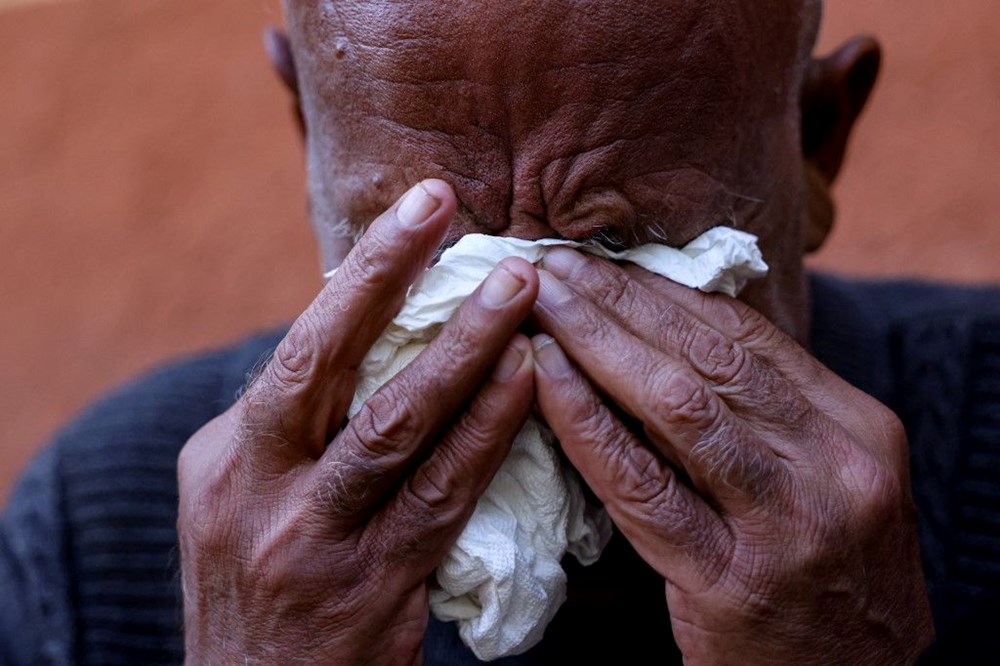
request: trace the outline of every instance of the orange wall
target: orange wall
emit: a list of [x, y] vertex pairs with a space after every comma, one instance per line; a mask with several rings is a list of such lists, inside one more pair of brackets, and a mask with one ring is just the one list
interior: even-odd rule
[[[281, 21], [275, 2], [235, 0], [92, 0], [0, 10], [0, 233], [0, 365], [6, 373], [0, 388], [0, 502], [12, 477], [59, 423], [108, 387], [161, 360], [225, 341], [247, 331], [287, 320], [302, 309], [318, 286], [317, 263], [305, 221], [300, 156], [285, 97], [271, 76], [258, 44], [260, 27]], [[877, 2], [838, 0], [829, 4], [824, 46], [861, 29], [881, 35], [888, 51], [884, 83], [859, 135], [839, 191], [842, 212], [839, 228], [814, 265], [867, 274], [918, 274], [958, 279], [1000, 279], [1000, 225], [993, 220], [1000, 203], [1000, 39], [1000, 4], [992, 0]]]
[[0, 13], [0, 231], [0, 364], [6, 375], [0, 386], [0, 497], [9, 479], [56, 426], [108, 387], [161, 360], [228, 340], [250, 330], [288, 320], [304, 307], [319, 284], [317, 260], [305, 218], [299, 148], [282, 90], [272, 77], [259, 43], [260, 26], [282, 20], [269, 3], [240, 0], [90, 0], [23, 7]]
[[825, 269], [868, 275], [912, 274], [952, 280], [1000, 280], [1000, 74], [1000, 4], [994, 0], [915, 0], [880, 2], [861, 0], [827, 0], [827, 20], [820, 48], [830, 49], [844, 36], [863, 31], [874, 33], [887, 49], [882, 81], [858, 134], [838, 192], [840, 216], [837, 230], [814, 264]]

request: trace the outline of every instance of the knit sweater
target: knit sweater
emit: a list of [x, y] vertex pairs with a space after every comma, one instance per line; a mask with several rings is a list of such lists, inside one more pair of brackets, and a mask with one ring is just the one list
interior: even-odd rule
[[[176, 460], [181, 447], [194, 432], [233, 403], [250, 370], [266, 359], [281, 333], [252, 337], [230, 348], [193, 357], [147, 375], [100, 400], [61, 432], [25, 472], [0, 521], [0, 664], [179, 664], [183, 659], [182, 618], [176, 529], [177, 507]], [[1000, 663], [1000, 644], [989, 635], [1000, 608], [1000, 290], [949, 287], [916, 283], [868, 283], [813, 277], [812, 351], [832, 370], [897, 411], [906, 426], [910, 442], [914, 491], [920, 515], [920, 540], [939, 639], [926, 662]], [[623, 663], [643, 663], [672, 644], [661, 581], [619, 537], [598, 564], [588, 570], [569, 565], [570, 597], [536, 650], [499, 663], [532, 664], [613, 659]], [[456, 664], [475, 663], [451, 626], [432, 622], [425, 646], [426, 663]]]

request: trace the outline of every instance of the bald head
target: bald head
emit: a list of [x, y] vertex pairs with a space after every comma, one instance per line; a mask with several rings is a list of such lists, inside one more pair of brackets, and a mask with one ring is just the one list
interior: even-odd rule
[[494, 233], [583, 236], [605, 229], [615, 232], [649, 216], [665, 223], [661, 231], [678, 242], [692, 235], [701, 221], [688, 219], [742, 207], [740, 200], [759, 198], [744, 173], [757, 169], [751, 160], [733, 160], [740, 150], [761, 157], [759, 142], [780, 132], [797, 147], [795, 116], [798, 86], [817, 18], [799, 0], [659, 1], [452, 2], [439, 0], [302, 2], [291, 0], [289, 11], [309, 127], [321, 129], [310, 136], [310, 158], [318, 190], [337, 182], [339, 191], [316, 195], [336, 198], [331, 214], [353, 222], [368, 220], [412, 180], [424, 176], [444, 177], [455, 185], [469, 226]]
[[[561, 236], [578, 239], [596, 236], [614, 243], [635, 244], [655, 239], [678, 245], [722, 223], [757, 233], [775, 273], [750, 301], [791, 301], [793, 309], [804, 310], [801, 261], [809, 179], [803, 158], [800, 105], [803, 81], [819, 22], [819, 0], [553, 0], [544, 2], [444, 0], [285, 0], [306, 126], [312, 210], [328, 265], [337, 263], [345, 237], [361, 229], [415, 181], [435, 176], [453, 184], [461, 206], [451, 236], [477, 232], [524, 237]], [[789, 329], [777, 307], [761, 307]]]

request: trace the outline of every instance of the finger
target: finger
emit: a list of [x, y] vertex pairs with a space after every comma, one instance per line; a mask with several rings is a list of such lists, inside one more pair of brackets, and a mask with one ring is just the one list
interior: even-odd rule
[[[606, 311], [627, 331], [669, 356], [684, 360], [700, 375], [704, 377], [735, 413], [748, 420], [757, 431], [781, 437], [774, 445], [782, 447], [788, 433], [800, 431], [803, 426], [822, 417], [794, 382], [768, 359], [694, 314], [676, 301], [675, 292], [683, 291], [687, 304], [712, 298], [645, 272], [659, 281], [653, 284], [610, 262], [563, 248], [556, 248], [546, 257], [544, 265], [574, 291]], [[786, 447], [785, 456], [795, 457], [794, 447]], [[765, 333], [761, 332], [743, 339], [759, 340]], [[756, 325], [771, 327], [769, 323], [759, 321]]]
[[[608, 261], [563, 248], [554, 248], [545, 258], [543, 267], [573, 289], [612, 313], [624, 326], [636, 328], [639, 335], [649, 334], [658, 327], [668, 334], [671, 327], [661, 325], [666, 323], [690, 326], [696, 321], [705, 324], [770, 360], [782, 361], [776, 365], [797, 367], [805, 363], [807, 371], [815, 368], [817, 362], [807, 353], [788, 353], [790, 339], [761, 315], [739, 301], [717, 294], [707, 294], [678, 284], [636, 266], [620, 267]], [[661, 340], [654, 334], [648, 341], [655, 344]], [[770, 359], [771, 354], [777, 354], [778, 358]]]
[[368, 536], [392, 562], [408, 571], [414, 580], [422, 580], [431, 574], [451, 548], [474, 511], [476, 504], [509, 452], [512, 443], [528, 418], [534, 400], [534, 380], [531, 346], [527, 338], [518, 334], [511, 342], [488, 381], [465, 414], [409, 478], [399, 492], [369, 526]]
[[361, 521], [410, 472], [428, 444], [457, 419], [460, 408], [467, 404], [486, 375], [506, 348], [517, 328], [530, 312], [538, 290], [537, 274], [530, 263], [514, 258], [504, 260], [419, 356], [371, 397], [335, 439], [324, 455], [320, 473], [336, 482], [345, 501], [332, 509], [343, 518]]
[[678, 567], [688, 567], [694, 563], [701, 567], [717, 558], [728, 534], [723, 521], [714, 510], [687, 487], [665, 461], [640, 442], [603, 403], [586, 381], [572, 366], [556, 342], [550, 336], [540, 335], [534, 339], [536, 392], [540, 409], [546, 421], [553, 430], [568, 458], [608, 510], [613, 520], [643, 558], [667, 578], [679, 574]]
[[722, 501], [756, 499], [784, 482], [785, 471], [774, 450], [749, 428], [745, 421], [736, 417], [706, 381], [684, 362], [665, 355], [622, 328], [593, 304], [568, 288], [546, 271], [540, 271], [540, 293], [535, 312], [541, 327], [551, 334], [592, 380], [624, 410], [642, 422], [651, 441], [669, 459], [682, 467], [700, 490]]
[[[630, 277], [657, 291], [687, 312], [734, 341], [771, 367], [780, 370], [781, 375], [790, 382], [814, 409], [858, 434], [866, 431], [870, 414], [885, 410], [875, 399], [861, 392], [830, 370], [798, 343], [775, 326], [762, 315], [742, 302], [717, 294], [705, 294], [688, 289], [635, 267], [625, 269]], [[792, 408], [787, 423], [796, 424], [791, 415], [803, 413], [790, 401]], [[861, 403], [865, 409], [857, 409]]]
[[837, 456], [837, 452], [816, 445], [836, 429], [845, 428], [870, 452], [891, 462], [899, 455], [883, 445], [882, 429], [872, 425], [897, 422], [894, 416], [882, 405], [841, 379], [759, 313], [737, 300], [716, 294], [705, 294], [677, 284], [635, 266], [623, 267], [560, 247], [547, 255], [544, 265], [564, 277], [571, 288], [609, 312], [623, 328], [673, 357], [681, 358], [710, 383], [714, 391], [784, 459], [795, 462], [824, 455]]
[[303, 455], [320, 456], [325, 448], [329, 432], [340, 426], [355, 389], [355, 371], [372, 345], [399, 310], [409, 286], [429, 262], [444, 235], [457, 205], [451, 188], [442, 181], [427, 180], [414, 187], [372, 224], [316, 299], [296, 321], [276, 349], [268, 365], [244, 396], [244, 419], [248, 432], [269, 434], [283, 446], [254, 447], [248, 454], [281, 455], [296, 460]]
[[672, 304], [661, 297], [655, 290], [647, 288], [643, 283], [630, 277], [623, 268], [610, 261], [567, 248], [555, 247], [550, 250], [543, 259], [541, 267], [559, 279], [564, 284], [611, 314], [623, 327], [655, 346], [658, 340], [647, 337], [649, 333], [658, 330], [664, 308]]

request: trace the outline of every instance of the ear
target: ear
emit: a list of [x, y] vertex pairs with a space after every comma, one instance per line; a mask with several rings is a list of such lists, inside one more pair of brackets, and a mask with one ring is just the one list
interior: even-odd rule
[[810, 64], [803, 88], [801, 101], [803, 150], [806, 159], [814, 163], [820, 172], [832, 183], [839, 173], [846, 151], [850, 135], [874, 88], [881, 65], [882, 56], [881, 47], [873, 37], [862, 36], [852, 39], [824, 59], [813, 60]]
[[264, 47], [275, 73], [293, 97], [294, 103], [293, 112], [295, 116], [301, 133], [305, 136], [305, 125], [301, 107], [297, 71], [290, 43], [286, 34], [278, 28], [270, 27], [265, 29], [263, 37]]
[[800, 102], [802, 118], [802, 145], [810, 188], [810, 225], [805, 234], [806, 250], [813, 251], [821, 245], [832, 227], [834, 214], [829, 189], [841, 170], [851, 134], [874, 89], [881, 65], [882, 55], [881, 47], [873, 37], [862, 36], [853, 38], [826, 58], [812, 60], [808, 68]]

